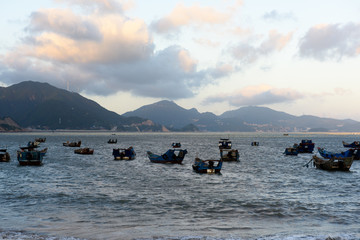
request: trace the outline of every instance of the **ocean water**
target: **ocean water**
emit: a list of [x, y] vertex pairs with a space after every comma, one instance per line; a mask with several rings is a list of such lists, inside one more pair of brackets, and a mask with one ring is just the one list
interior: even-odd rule
[[[360, 161], [355, 161], [349, 172], [329, 172], [303, 166], [311, 159], [312, 154], [303, 154], [296, 156], [283, 156], [284, 149], [304, 139], [312, 139], [316, 147], [323, 147], [330, 151], [343, 151], [342, 141], [351, 142], [360, 139], [360, 134], [292, 134], [288, 136], [278, 133], [118, 133], [114, 135], [107, 133], [59, 132], [50, 133], [0, 133], [0, 148], [7, 147], [11, 157], [10, 163], [0, 163], [0, 239], [172, 239], [242, 239], [256, 240], [284, 239], [291, 240], [360, 239]], [[219, 159], [218, 140], [228, 136], [240, 154], [240, 162], [224, 162], [221, 174], [196, 174], [191, 166], [196, 156], [205, 159]], [[47, 147], [48, 151], [42, 166], [19, 166], [16, 157], [16, 150], [38, 137], [47, 137], [46, 142], [41, 144], [40, 149]], [[151, 163], [145, 154], [147, 150], [161, 154], [171, 147], [171, 142], [179, 142], [189, 151], [181, 165]], [[133, 145], [138, 157], [132, 161], [113, 161], [112, 149], [116, 147], [126, 148]], [[94, 155], [76, 155], [73, 148], [62, 147], [62, 142], [82, 140], [82, 147], [90, 147], [95, 149]], [[106, 143], [111, 138], [117, 138], [118, 143], [114, 145]], [[259, 141], [260, 147], [251, 146], [251, 141]]]

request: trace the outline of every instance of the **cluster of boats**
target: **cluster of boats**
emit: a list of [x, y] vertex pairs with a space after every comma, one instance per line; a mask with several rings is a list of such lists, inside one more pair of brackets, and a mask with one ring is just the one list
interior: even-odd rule
[[[327, 151], [323, 148], [318, 147], [317, 149], [321, 157], [317, 156], [318, 155], [313, 155], [311, 159], [308, 163], [303, 166], [307, 166], [312, 162], [315, 167], [319, 169], [333, 171], [349, 171], [354, 160], [360, 160], [360, 142], [356, 141], [350, 144], [343, 141], [343, 146], [350, 149], [345, 151], [337, 153], [338, 152], [333, 152]], [[294, 146], [290, 148], [286, 148], [284, 154], [287, 155], [297, 155], [300, 153], [313, 153], [316, 144], [311, 141], [313, 140], [303, 140], [298, 144], [294, 144]]]

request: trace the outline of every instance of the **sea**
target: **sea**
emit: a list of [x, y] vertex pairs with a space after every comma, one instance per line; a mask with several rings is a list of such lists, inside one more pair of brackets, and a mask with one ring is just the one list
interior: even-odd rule
[[[349, 172], [331, 172], [317, 169], [309, 162], [314, 154], [300, 154], [296, 156], [284, 156], [283, 151], [304, 139], [311, 139], [318, 146], [330, 151], [346, 151], [341, 142], [360, 141], [360, 135], [356, 133], [339, 134], [281, 133], [120, 133], [98, 132], [30, 132], [26, 133], [0, 133], [0, 148], [7, 148], [11, 156], [11, 162], [0, 162], [0, 239], [27, 240], [39, 239], [44, 240], [124, 239], [149, 240], [220, 240], [224, 239], [239, 240], [347, 240], [360, 239], [360, 160], [354, 162]], [[240, 154], [240, 162], [225, 162], [220, 174], [198, 174], [191, 168], [196, 156], [202, 159], [220, 159], [218, 144], [220, 138], [229, 138]], [[46, 142], [40, 144], [40, 149], [49, 148], [42, 166], [19, 166], [16, 156], [18, 148], [39, 137], [46, 138]], [[182, 164], [165, 164], [151, 163], [145, 151], [161, 154], [168, 150], [173, 142], [181, 142], [182, 148], [188, 151]], [[112, 148], [126, 148], [130, 146], [136, 150], [137, 158], [131, 161], [113, 161]], [[94, 148], [94, 155], [74, 155], [74, 148], [64, 147], [62, 142], [82, 140], [82, 147]], [[107, 144], [108, 139], [118, 139], [117, 144]], [[259, 146], [250, 146], [253, 141], [259, 142]]]

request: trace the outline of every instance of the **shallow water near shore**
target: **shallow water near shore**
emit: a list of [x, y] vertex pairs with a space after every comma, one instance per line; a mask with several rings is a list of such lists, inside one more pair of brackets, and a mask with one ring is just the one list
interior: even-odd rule
[[[296, 156], [283, 156], [284, 149], [304, 139], [312, 139], [316, 147], [323, 147], [330, 151], [344, 151], [342, 141], [350, 142], [360, 140], [360, 134], [290, 134], [286, 136], [279, 133], [121, 133], [65, 132], [45, 133], [0, 133], [0, 148], [7, 147], [12, 159], [9, 163], [0, 163], [0, 239], [315, 239], [360, 239], [360, 162], [355, 160], [349, 172], [329, 172], [303, 166], [311, 159], [312, 154], [300, 154]], [[205, 159], [219, 159], [218, 140], [228, 136], [240, 154], [240, 162], [224, 162], [221, 174], [196, 174], [191, 166], [196, 156]], [[48, 147], [43, 166], [19, 166], [16, 157], [16, 151], [37, 137], [46, 137], [46, 142], [41, 144], [40, 149]], [[172, 142], [180, 142], [188, 152], [182, 164], [162, 164], [150, 163], [145, 151], [161, 154], [171, 147]], [[138, 157], [132, 161], [113, 161], [112, 148], [126, 148], [133, 145]], [[82, 140], [82, 147], [95, 148], [94, 155], [74, 155], [74, 148], [63, 147], [62, 142]], [[117, 138], [117, 144], [106, 144], [110, 138]], [[260, 146], [250, 146], [253, 141], [259, 142]]]

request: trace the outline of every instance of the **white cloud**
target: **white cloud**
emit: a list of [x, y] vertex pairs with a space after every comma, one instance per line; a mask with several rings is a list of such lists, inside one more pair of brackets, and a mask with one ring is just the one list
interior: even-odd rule
[[354, 57], [359, 55], [360, 43], [360, 24], [352, 23], [346, 24], [325, 24], [317, 25], [309, 29], [305, 35], [300, 42], [300, 57], [313, 58], [321, 61], [328, 59], [338, 60], [345, 56], [346, 57]]

